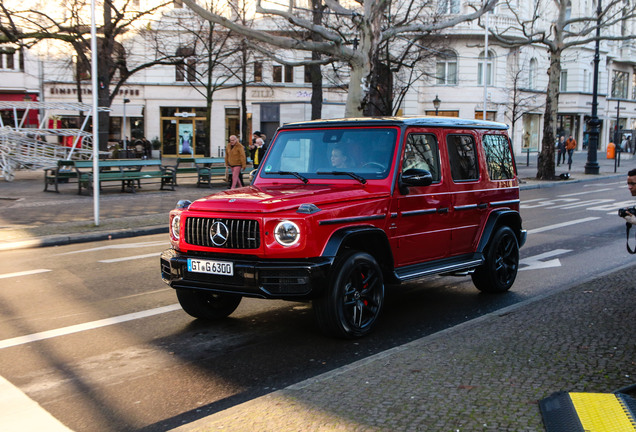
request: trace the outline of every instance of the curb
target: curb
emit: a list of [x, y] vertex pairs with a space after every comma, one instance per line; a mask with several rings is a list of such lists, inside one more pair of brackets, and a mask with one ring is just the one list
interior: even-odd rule
[[58, 246], [79, 243], [126, 238], [140, 236], [168, 233], [168, 227], [166, 223], [166, 226], [157, 226], [129, 229], [122, 229], [110, 231], [102, 231], [90, 233], [79, 233], [60, 235], [55, 235], [26, 240], [0, 244], [0, 251], [41, 247]]

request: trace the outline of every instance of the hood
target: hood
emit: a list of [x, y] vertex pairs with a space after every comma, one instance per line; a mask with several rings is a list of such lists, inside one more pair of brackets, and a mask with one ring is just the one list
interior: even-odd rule
[[333, 203], [375, 199], [389, 195], [384, 187], [376, 187], [368, 185], [354, 185], [349, 183], [340, 185], [329, 184], [291, 185], [290, 184], [260, 187], [252, 186], [219, 192], [197, 200], [190, 205], [189, 210], [200, 211], [215, 211], [268, 213], [295, 209], [303, 203], [311, 203], [320, 207]]

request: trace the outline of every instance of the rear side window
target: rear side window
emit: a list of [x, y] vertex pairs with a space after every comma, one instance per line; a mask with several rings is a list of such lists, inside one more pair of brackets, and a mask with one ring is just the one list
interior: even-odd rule
[[502, 180], [514, 178], [514, 166], [513, 159], [508, 140], [504, 135], [485, 135], [483, 138], [483, 145], [485, 152], [489, 177], [493, 180]]
[[451, 170], [451, 174], [453, 181], [460, 181], [477, 180], [479, 177], [478, 167], [475, 144], [473, 137], [469, 135], [447, 135], [447, 145]]
[[407, 139], [402, 169], [404, 171], [411, 169], [422, 169], [430, 172], [434, 182], [440, 182], [439, 156], [438, 145], [434, 135], [430, 134], [410, 134]]

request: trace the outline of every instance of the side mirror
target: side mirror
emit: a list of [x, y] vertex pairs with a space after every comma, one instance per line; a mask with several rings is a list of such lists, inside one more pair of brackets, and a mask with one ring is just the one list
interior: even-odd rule
[[432, 184], [433, 180], [432, 175], [429, 171], [421, 169], [408, 169], [401, 173], [399, 179], [398, 183], [401, 193], [408, 194], [408, 186], [427, 186]]

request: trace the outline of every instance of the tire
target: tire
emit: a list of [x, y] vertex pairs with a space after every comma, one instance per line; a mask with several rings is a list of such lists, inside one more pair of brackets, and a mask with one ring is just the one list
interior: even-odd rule
[[225, 318], [235, 311], [242, 299], [241, 295], [208, 292], [196, 290], [181, 289], [176, 290], [178, 300], [184, 311], [193, 317], [205, 320], [217, 320]]
[[337, 259], [330, 278], [330, 285], [325, 295], [313, 302], [314, 309], [318, 325], [323, 332], [329, 335], [349, 339], [357, 338], [367, 335], [372, 329], [381, 311], [384, 300], [384, 288], [382, 272], [374, 257], [367, 253], [356, 251], [350, 251]]
[[485, 263], [478, 267], [472, 275], [472, 279], [474, 284], [480, 291], [490, 293], [500, 293], [508, 291], [514, 283], [518, 271], [519, 257], [519, 249], [517, 237], [511, 228], [507, 226], [499, 227], [490, 241], [486, 251], [486, 258]]

